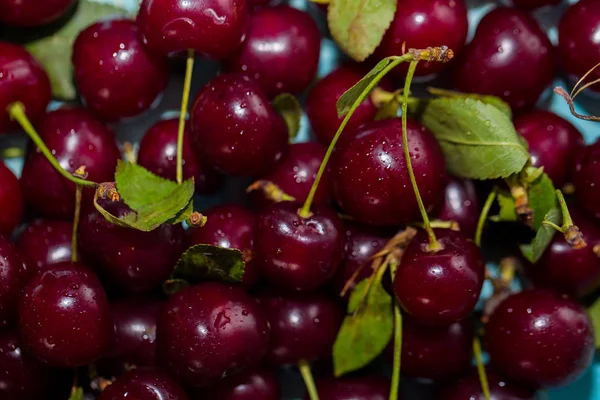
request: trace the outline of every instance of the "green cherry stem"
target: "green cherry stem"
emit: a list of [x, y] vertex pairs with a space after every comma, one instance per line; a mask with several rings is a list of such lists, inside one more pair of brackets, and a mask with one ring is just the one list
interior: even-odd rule
[[481, 243], [483, 230], [484, 226], [489, 214], [490, 210], [497, 195], [495, 187], [489, 194], [479, 217], [476, 231], [474, 240], [476, 245], [481, 248]]
[[475, 336], [473, 340], [473, 349], [476, 361], [477, 369], [482, 390], [485, 400], [491, 400], [489, 385], [484, 365], [482, 359], [482, 354], [481, 344], [478, 336]]
[[76, 192], [75, 196], [76, 200], [75, 207], [72, 232], [72, 253], [71, 262], [78, 262], [78, 258], [77, 245], [78, 247], [77, 236], [78, 228], [80, 217], [81, 205], [82, 191], [83, 187], [80, 185], [76, 185]]
[[183, 151], [183, 144], [187, 112], [188, 108], [194, 62], [195, 55], [194, 50], [189, 49], [187, 53], [186, 67], [180, 113], [179, 120], [177, 143], [176, 170], [176, 180], [178, 184], [182, 184], [183, 180], [183, 159], [182, 155]]
[[562, 226], [558, 226], [550, 221], [544, 220], [543, 224], [563, 233], [567, 242], [572, 248], [579, 249], [586, 247], [587, 245], [580, 230], [573, 222], [567, 204], [561, 191], [556, 189], [556, 194], [561, 212], [563, 221]]
[[311, 369], [309, 363], [303, 359], [298, 362], [298, 367], [305, 383], [309, 396], [310, 400], [319, 400], [319, 396], [316, 387], [312, 374]]
[[[401, 363], [402, 339], [402, 315], [399, 307], [397, 301], [394, 301], [394, 340], [393, 363], [393, 368], [389, 400], [396, 400], [398, 397], [399, 385], [400, 381]], [[391, 279], [393, 280], [397, 267], [397, 263], [392, 263], [390, 266]]]

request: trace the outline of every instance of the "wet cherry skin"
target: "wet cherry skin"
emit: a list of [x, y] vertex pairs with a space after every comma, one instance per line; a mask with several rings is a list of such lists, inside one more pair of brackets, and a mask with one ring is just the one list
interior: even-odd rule
[[72, 257], [72, 236], [73, 226], [72, 222], [47, 219], [36, 219], [29, 224], [19, 237], [16, 244], [21, 253], [28, 268], [33, 272], [39, 272], [54, 264], [71, 261]]
[[73, 62], [77, 87], [88, 108], [107, 122], [135, 116], [149, 109], [166, 87], [169, 77], [167, 61], [161, 57], [153, 55], [147, 50], [139, 37], [139, 30], [133, 21], [122, 19], [95, 23], [80, 33], [73, 46]]
[[444, 221], [453, 221], [458, 223], [461, 232], [470, 237], [474, 236], [477, 226], [480, 210], [480, 206], [475, 185], [473, 181], [451, 177], [448, 180], [444, 190], [444, 201], [437, 213], [437, 217]]
[[528, 289], [508, 297], [497, 306], [486, 325], [486, 345], [492, 365], [508, 377], [531, 387], [550, 387], [563, 385], [573, 381], [591, 364], [594, 356], [594, 334], [590, 319], [586, 311], [581, 305], [565, 296], [553, 291], [542, 289]]
[[13, 323], [17, 313], [17, 305], [21, 290], [27, 282], [31, 274], [31, 270], [27, 268], [19, 251], [6, 237], [0, 235], [0, 327]]
[[575, 157], [573, 177], [572, 181], [575, 187], [575, 193], [579, 204], [591, 217], [600, 218], [600, 140], [581, 150]]
[[[320, 400], [385, 400], [389, 399], [389, 395], [390, 381], [384, 377], [380, 376], [365, 376], [349, 378], [347, 377], [334, 379], [334, 378], [316, 379], [316, 386]], [[309, 400], [309, 396], [304, 399]]]
[[0, 41], [0, 111], [0, 135], [17, 129], [18, 124], [12, 120], [6, 110], [9, 105], [16, 102], [20, 102], [24, 105], [26, 115], [33, 124], [43, 115], [52, 97], [49, 78], [41, 65], [22, 47], [11, 43]]
[[134, 369], [121, 376], [104, 390], [102, 392], [97, 400], [120, 400], [128, 398], [139, 400], [188, 400], [188, 396], [182, 387], [165, 373], [154, 369]]
[[[490, 400], [534, 400], [537, 398], [534, 390], [519, 386], [511, 381], [508, 381], [490, 368], [486, 368], [486, 373], [490, 391]], [[443, 389], [439, 395], [439, 400], [486, 400], [482, 391], [478, 373], [476, 369], [472, 369], [470, 373], [455, 382], [450, 383]]]
[[41, 2], [34, 0], [0, 0], [0, 22], [4, 23], [8, 25], [23, 27], [34, 27], [50, 23], [55, 21], [65, 14], [76, 2], [76, 0], [46, 0]]
[[18, 180], [12, 171], [1, 162], [0, 163], [0, 209], [3, 211], [0, 214], [0, 234], [9, 236], [20, 222], [23, 215], [23, 203], [21, 189]]
[[281, 400], [281, 392], [276, 374], [273, 371], [262, 368], [252, 372], [235, 376], [225, 380], [217, 386], [207, 389], [200, 389], [198, 399], [203, 398], [226, 400]]

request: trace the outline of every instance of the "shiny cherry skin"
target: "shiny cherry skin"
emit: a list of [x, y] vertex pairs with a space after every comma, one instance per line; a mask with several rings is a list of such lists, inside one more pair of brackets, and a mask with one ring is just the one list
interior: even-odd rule
[[188, 400], [188, 396], [182, 387], [165, 373], [158, 370], [150, 369], [134, 369], [117, 378], [117, 380], [103, 390], [97, 400], [121, 400], [127, 398], [138, 400]]
[[482, 254], [476, 244], [464, 234], [447, 229], [435, 229], [435, 234], [442, 249], [435, 251], [428, 251], [428, 237], [424, 230], [419, 231], [406, 248], [394, 279], [393, 285], [396, 296], [403, 309], [419, 323], [430, 325], [447, 325], [464, 319], [473, 311], [480, 294], [485, 277], [485, 266]]
[[257, 175], [269, 169], [279, 160], [287, 149], [288, 137], [287, 128], [282, 118], [275, 110], [256, 83], [249, 78], [240, 74], [223, 74], [211, 79], [197, 95], [190, 112], [191, 120], [191, 134], [199, 158], [221, 171], [233, 175]]
[[280, 365], [295, 364], [302, 360], [312, 361], [320, 359], [330, 359], [332, 352], [332, 348], [344, 316], [344, 311], [340, 303], [333, 298], [314, 290], [313, 292], [291, 293], [266, 292], [259, 295], [260, 303], [266, 311], [271, 327], [271, 341], [265, 360], [272, 365]]
[[[179, 123], [178, 119], [161, 120], [151, 127], [140, 141], [137, 157], [138, 164], [158, 175], [171, 180], [176, 181], [177, 140]], [[187, 125], [184, 132], [184, 142], [182, 158], [183, 162], [182, 170], [184, 179], [194, 178], [196, 191], [199, 194], [213, 194], [221, 185], [223, 177], [213, 169], [202, 164], [196, 156], [189, 143], [189, 130]]]
[[596, 218], [600, 218], [600, 140], [592, 144], [587, 146], [578, 153], [575, 158], [574, 165], [575, 165], [572, 180], [575, 187], [575, 192], [579, 205], [590, 215]]
[[33, 272], [39, 272], [52, 265], [72, 260], [72, 238], [73, 224], [67, 221], [63, 221], [46, 219], [36, 219], [30, 223], [19, 237], [17, 241], [17, 246], [20, 251], [27, 266]]
[[437, 213], [438, 218], [445, 221], [454, 221], [458, 223], [461, 232], [470, 237], [474, 236], [477, 226], [480, 210], [480, 206], [475, 185], [473, 181], [451, 177], [448, 180], [444, 190], [444, 201]]
[[[420, 219], [420, 215], [406, 166], [401, 134], [401, 120], [397, 118], [366, 123], [352, 132], [348, 132], [351, 136], [337, 144], [331, 162], [331, 178], [333, 182], [334, 197], [344, 213], [363, 223], [382, 226], [396, 226]], [[440, 146], [431, 133], [419, 123], [409, 120], [407, 125], [408, 141], [412, 166], [424, 205], [431, 212], [441, 199], [445, 185], [446, 171], [444, 159]]]
[[82, 264], [74, 263], [61, 263], [34, 276], [24, 288], [19, 301], [19, 330], [25, 348], [33, 355], [52, 366], [67, 367], [83, 366], [95, 361], [106, 353], [112, 341], [113, 336], [113, 324], [106, 295], [99, 280], [91, 270]]
[[76, 2], [76, 0], [50, 0], [41, 2], [34, 0], [0, 0], [0, 22], [9, 25], [21, 27], [34, 27], [47, 24], [55, 21], [65, 14]]
[[241, 72], [256, 80], [268, 97], [272, 98], [281, 93], [299, 94], [312, 82], [316, 75], [319, 61], [321, 36], [317, 25], [308, 13], [285, 5], [278, 6], [262, 8], [251, 15], [249, 25], [244, 43], [239, 51], [227, 61], [224, 66], [226, 71], [233, 72]]
[[535, 110], [529, 113], [521, 115], [513, 121], [517, 132], [527, 140], [533, 167], [544, 167], [544, 171], [551, 179], [556, 187], [561, 187], [570, 180], [571, 174], [568, 163], [584, 145], [583, 136], [570, 122], [551, 112], [542, 110]]
[[532, 10], [543, 7], [557, 5], [563, 0], [510, 0], [507, 2], [514, 7], [523, 9], [528, 10]]
[[23, 215], [23, 202], [21, 190], [18, 180], [12, 171], [1, 162], [0, 163], [0, 209], [3, 210], [0, 214], [0, 234], [9, 236], [20, 222]]
[[77, 87], [88, 108], [106, 121], [114, 121], [135, 116], [147, 110], [153, 105], [168, 83], [169, 73], [166, 59], [154, 55], [147, 50], [139, 37], [139, 31], [135, 22], [123, 19], [95, 23], [80, 33], [73, 46], [73, 62]]
[[239, 288], [219, 283], [208, 282], [186, 288], [171, 297], [159, 316], [157, 331], [158, 356], [163, 366], [180, 381], [192, 386], [206, 386], [217, 383], [223, 378], [247, 371], [259, 364], [268, 349], [270, 332], [269, 322], [265, 313], [254, 299]]
[[255, 252], [256, 262], [260, 264], [264, 275], [277, 287], [289, 290], [312, 290], [326, 283], [333, 275], [340, 264], [343, 255], [344, 237], [344, 229], [341, 220], [334, 211], [326, 208], [313, 207], [311, 215], [305, 218], [301, 217], [297, 212], [303, 205], [293, 202], [280, 202], [266, 208], [258, 217], [255, 234]]
[[532, 17], [524, 11], [499, 7], [487, 14], [480, 22], [473, 39], [463, 53], [463, 57], [456, 67], [453, 78], [453, 83], [457, 89], [463, 92], [485, 94], [498, 96], [509, 104], [516, 113], [533, 107], [544, 90], [554, 79], [556, 71], [552, 45], [546, 34]]
[[16, 102], [20, 102], [24, 105], [26, 114], [29, 120], [34, 124], [45, 112], [48, 104], [52, 98], [50, 82], [48, 76], [42, 66], [23, 47], [6, 42], [0, 41], [0, 111], [0, 135], [17, 129], [19, 125], [11, 119], [6, 109], [9, 105]]
[[[510, 381], [508, 381], [490, 368], [486, 368], [486, 373], [490, 391], [490, 400], [534, 400], [537, 398], [535, 393], [532, 389], [522, 387]], [[469, 374], [443, 388], [439, 396], [439, 400], [485, 400], [477, 370], [473, 369]]]
[[[360, 68], [355, 65], [345, 65], [335, 70], [321, 79], [309, 90], [306, 102], [306, 113], [311, 125], [311, 127], [318, 140], [325, 145], [329, 145], [344, 118], [338, 118], [336, 104], [341, 95], [357, 83], [365, 74]], [[354, 130], [363, 123], [374, 120], [377, 110], [369, 96], [357, 108], [348, 122], [345, 128], [346, 131]]]
[[550, 387], [564, 385], [574, 380], [584, 372], [594, 359], [594, 331], [589, 317], [585, 309], [579, 304], [566, 296], [553, 291], [542, 289], [529, 289], [510, 296], [500, 303], [491, 315], [485, 331], [486, 346], [492, 364], [507, 377], [532, 387]]
[[244, 38], [248, 22], [249, 8], [246, 0], [204, 0], [191, 2], [183, 0], [143, 0], [137, 18], [137, 22], [144, 42], [151, 51], [165, 56], [191, 49], [207, 57], [215, 59], [223, 59], [233, 54], [240, 46]]
[[[403, 42], [406, 49], [410, 48], [423, 49], [429, 47], [445, 45], [454, 51], [455, 55], [461, 55], [467, 36], [468, 30], [467, 9], [464, 0], [403, 0], [398, 6], [390, 27], [386, 32], [381, 42], [374, 53], [377, 60], [390, 56], [397, 56], [403, 54]], [[424, 76], [437, 73], [444, 69], [447, 64], [431, 62], [433, 63], [420, 63], [415, 72], [415, 76]], [[403, 64], [400, 68], [395, 68], [394, 73], [399, 76], [405, 77], [408, 64]]]
[[[320, 400], [385, 400], [389, 399], [389, 393], [390, 383], [389, 379], [379, 376], [364, 376], [362, 377], [317, 379], [316, 384], [317, 391], [319, 395]], [[309, 400], [308, 396], [304, 399]]]
[[25, 264], [19, 250], [6, 238], [0, 235], [0, 327], [8, 325], [13, 322], [16, 316], [18, 300], [22, 289], [27, 282], [31, 274]]
[[226, 379], [215, 387], [199, 390], [197, 399], [207, 398], [208, 399], [231, 400], [281, 400], [281, 391], [277, 377], [273, 371], [262, 368], [255, 371]]

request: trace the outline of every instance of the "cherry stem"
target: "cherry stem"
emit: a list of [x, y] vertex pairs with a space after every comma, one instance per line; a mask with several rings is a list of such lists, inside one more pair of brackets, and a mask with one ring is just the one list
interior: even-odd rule
[[[391, 383], [389, 400], [396, 400], [398, 397], [399, 385], [400, 381], [401, 363], [402, 337], [402, 315], [399, 307], [397, 301], [394, 301], [394, 340], [393, 363], [392, 379]], [[397, 267], [397, 263], [395, 262], [390, 265], [390, 271], [392, 280], [393, 280]]]
[[309, 364], [306, 360], [302, 359], [298, 362], [298, 367], [305, 383], [309, 396], [310, 400], [319, 400], [319, 396], [316, 387], [312, 374], [311, 369]]
[[71, 262], [77, 262], [78, 260], [77, 245], [78, 247], [77, 239], [77, 235], [81, 209], [81, 205], [82, 191], [83, 187], [80, 185], [76, 185], [75, 202], [75, 209], [73, 222], [72, 237], [72, 253]]
[[574, 105], [573, 100], [569, 94], [568, 94], [564, 88], [560, 87], [555, 87], [554, 92], [564, 98], [569, 108], [572, 115], [580, 119], [585, 120], [598, 122], [600, 121], [600, 117], [594, 116], [587, 116], [582, 114], [576, 113]]
[[194, 58], [195, 54], [193, 49], [188, 49], [187, 56], [184, 83], [179, 120], [177, 143], [176, 174], [176, 179], [178, 184], [182, 184], [183, 180], [183, 144], [186, 120], [190, 94], [192, 77], [194, 62]]
[[485, 400], [490, 400], [491, 396], [490, 395], [489, 385], [484, 365], [482, 359], [482, 354], [481, 344], [479, 339], [476, 335], [473, 340], [473, 349], [476, 361], [477, 368], [480, 382], [484, 397]]
[[64, 177], [73, 183], [81, 185], [85, 187], [98, 187], [97, 183], [83, 179], [74, 176], [63, 168], [52, 154], [28, 119], [25, 113], [25, 109], [22, 103], [17, 102], [9, 105], [8, 110], [9, 114], [12, 119], [17, 121], [42, 153], [55, 169]]
[[489, 194], [479, 217], [476, 231], [474, 240], [476, 245], [481, 248], [481, 243], [483, 230], [485, 223], [488, 217], [489, 213], [497, 194], [494, 188]]
[[563, 222], [562, 227], [562, 232], [566, 231], [568, 228], [574, 225], [568, 209], [568, 207], [561, 190], [556, 189], [556, 196], [557, 196], [562, 215]]

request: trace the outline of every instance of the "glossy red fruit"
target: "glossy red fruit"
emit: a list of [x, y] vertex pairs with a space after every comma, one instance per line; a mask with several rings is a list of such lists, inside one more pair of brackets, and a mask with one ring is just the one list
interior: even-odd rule
[[137, 400], [187, 400], [188, 396], [182, 387], [165, 373], [154, 369], [134, 369], [121, 376], [114, 382], [106, 387], [99, 396], [97, 400], [119, 400], [131, 398]]
[[298, 94], [304, 90], [316, 76], [320, 52], [320, 46], [321, 36], [317, 25], [308, 13], [285, 5], [281, 5], [273, 7], [263, 8], [252, 14], [244, 43], [240, 50], [225, 63], [225, 70], [231, 72], [241, 72], [256, 80], [260, 86], [270, 98], [282, 93]]
[[18, 180], [11, 170], [6, 167], [3, 162], [0, 162], [0, 209], [3, 210], [0, 214], [0, 234], [9, 236], [20, 222], [23, 214], [23, 203], [21, 189]]
[[207, 389], [200, 389], [198, 393], [198, 399], [203, 398], [225, 400], [281, 400], [281, 392], [276, 374], [273, 371], [265, 369], [259, 369], [253, 372], [233, 377], [225, 380], [217, 386]]
[[268, 349], [270, 328], [267, 317], [256, 301], [241, 289], [224, 284], [207, 282], [184, 289], [171, 297], [159, 317], [157, 333], [158, 356], [163, 366], [180, 381], [192, 386], [205, 386], [217, 383], [222, 379], [251, 369], [259, 364]]
[[46, 219], [36, 219], [30, 223], [19, 237], [17, 242], [17, 246], [22, 255], [27, 267], [33, 272], [39, 272], [54, 264], [71, 261], [72, 257], [72, 238], [73, 224], [67, 221], [63, 221]]
[[[316, 386], [320, 400], [385, 400], [389, 399], [389, 393], [390, 383], [389, 379], [379, 376], [363, 376], [365, 377], [343, 378], [339, 378], [317, 379]], [[309, 400], [308, 395], [304, 399]]]
[[287, 149], [288, 137], [287, 128], [282, 118], [275, 110], [256, 83], [249, 78], [240, 74], [223, 74], [214, 78], [198, 93], [191, 110], [191, 134], [200, 159], [223, 172], [234, 175], [254, 175], [264, 172], [273, 166], [282, 156]]
[[[403, 54], [405, 50], [410, 48], [423, 49], [429, 47], [445, 45], [452, 49], [456, 55], [460, 55], [466, 40], [468, 31], [467, 9], [463, 0], [403, 0], [398, 3], [395, 15], [390, 27], [386, 32], [381, 42], [374, 53], [377, 60], [390, 56], [397, 56]], [[433, 63], [420, 63], [415, 71], [415, 76], [423, 76], [440, 72], [447, 64], [431, 62]], [[393, 71], [396, 75], [404, 77], [408, 68], [406, 63]]]
[[575, 192], [579, 205], [590, 215], [596, 218], [600, 218], [600, 140], [592, 144], [587, 146], [583, 149], [579, 151], [574, 160], [574, 170], [572, 180], [575, 187]]
[[429, 325], [447, 325], [465, 318], [473, 311], [479, 297], [485, 277], [485, 266], [481, 252], [472, 240], [459, 232], [446, 229], [436, 229], [435, 234], [442, 249], [437, 251], [428, 251], [428, 237], [424, 230], [419, 231], [406, 248], [394, 279], [394, 291], [400, 304], [405, 311], [414, 317], [417, 322]]
[[255, 234], [255, 252], [256, 262], [261, 265], [263, 273], [271, 282], [279, 288], [290, 290], [309, 290], [317, 288], [325, 283], [332, 277], [342, 260], [344, 241], [344, 229], [341, 220], [333, 210], [313, 207], [311, 216], [304, 218], [298, 214], [301, 204], [293, 202], [283, 202], [274, 204], [263, 211], [258, 218]]
[[0, 135], [17, 129], [19, 125], [11, 119], [6, 109], [9, 105], [16, 102], [21, 102], [24, 106], [27, 117], [34, 123], [43, 115], [52, 97], [49, 78], [43, 68], [22, 46], [0, 41], [0, 92]]
[[488, 94], [498, 96], [508, 103], [516, 113], [533, 107], [544, 90], [554, 79], [556, 70], [554, 60], [552, 44], [533, 18], [525, 12], [516, 9], [500, 7], [493, 10], [482, 19], [473, 39], [464, 51], [462, 59], [456, 67], [453, 78], [453, 83], [458, 90], [469, 93]]
[[[38, 124], [38, 133], [59, 163], [66, 171], [73, 173], [81, 166], [85, 166], [88, 180], [95, 182], [113, 181], [115, 168], [120, 154], [113, 131], [87, 111], [81, 108], [62, 108], [45, 115]], [[57, 172], [44, 155], [32, 146], [26, 158], [21, 177], [21, 185], [25, 202], [31, 210], [45, 217], [72, 219], [75, 207], [75, 185]], [[83, 192], [83, 203], [90, 203], [95, 190], [86, 188]]]
[[17, 305], [21, 290], [27, 282], [31, 274], [27, 268], [20, 253], [14, 245], [6, 238], [0, 235], [0, 327], [9, 325], [15, 319], [17, 312]]
[[[505, 379], [489, 368], [485, 368], [490, 391], [490, 400], [534, 400], [537, 398], [534, 390], [519, 386], [512, 382]], [[485, 400], [477, 370], [473, 369], [469, 374], [455, 382], [449, 384], [441, 391], [439, 400]]]
[[506, 2], [514, 7], [521, 8], [527, 10], [533, 10], [538, 8], [560, 4], [562, 0], [509, 0]]
[[139, 32], [135, 22], [123, 19], [95, 23], [80, 33], [73, 46], [73, 62], [77, 87], [87, 106], [104, 120], [113, 121], [135, 116], [149, 109], [166, 87], [169, 76], [168, 66], [166, 59], [153, 55], [147, 50], [139, 37]]
[[34, 276], [24, 288], [19, 303], [19, 329], [24, 347], [35, 356], [50, 365], [64, 367], [73, 367], [85, 365], [95, 361], [106, 353], [112, 341], [113, 336], [113, 324], [107, 299], [101, 284], [93, 272], [82, 264], [72, 263], [61, 263]]
[[246, 0], [204, 0], [191, 2], [184, 0], [143, 0], [137, 18], [137, 22], [144, 42], [152, 52], [167, 55], [192, 49], [205, 56], [216, 59], [222, 59], [229, 56], [239, 48], [244, 38], [248, 21], [248, 6]]
[[458, 223], [461, 232], [470, 237], [474, 236], [476, 230], [480, 212], [480, 206], [475, 185], [472, 181], [453, 177], [449, 177], [444, 192], [444, 201], [437, 213], [438, 218], [445, 221], [453, 221]]
[[583, 136], [570, 122], [551, 112], [542, 110], [536, 110], [529, 113], [522, 115], [514, 120], [516, 131], [528, 141], [533, 167], [544, 167], [544, 171], [551, 179], [556, 187], [561, 187], [571, 179], [571, 173], [569, 160], [573, 159], [577, 153], [584, 145]]
[[[401, 119], [390, 119], [366, 123], [353, 132], [348, 132], [351, 136], [337, 145], [331, 161], [331, 173], [334, 195], [343, 212], [358, 221], [373, 225], [388, 226], [395, 226], [421, 219], [406, 165], [401, 136]], [[444, 159], [440, 146], [430, 132], [417, 122], [408, 121], [407, 129], [409, 149], [412, 157], [411, 162], [424, 205], [429, 212], [440, 202], [445, 184], [446, 172]]]
[[34, 0], [0, 0], [0, 22], [9, 25], [23, 27], [34, 27], [54, 22], [62, 16], [75, 4], [76, 0], [48, 0], [41, 2]]
[[566, 296], [552, 291], [540, 289], [530, 289], [510, 296], [497, 306], [486, 325], [486, 347], [490, 356], [491, 363], [509, 378], [533, 387], [547, 387], [563, 385], [573, 381], [591, 364], [594, 356], [594, 332], [589, 316], [583, 307]]
[[[339, 68], [322, 78], [309, 90], [306, 102], [305, 110], [313, 131], [320, 142], [327, 145], [331, 142], [343, 119], [338, 117], [336, 104], [341, 95], [357, 83], [365, 74], [360, 68], [354, 65], [347, 65]], [[377, 109], [369, 97], [359, 105], [346, 125], [345, 130], [350, 131], [355, 129], [363, 123], [374, 120]], [[343, 133], [341, 137], [346, 136]]]
[[[137, 157], [138, 164], [158, 175], [171, 180], [176, 181], [177, 153], [178, 119], [169, 119], [158, 122], [149, 129], [140, 142]], [[184, 132], [184, 143], [182, 156], [183, 162], [182, 170], [184, 179], [194, 178], [196, 191], [199, 194], [213, 194], [221, 185], [223, 178], [220, 174], [200, 162], [190, 145], [189, 132], [187, 125]]]

